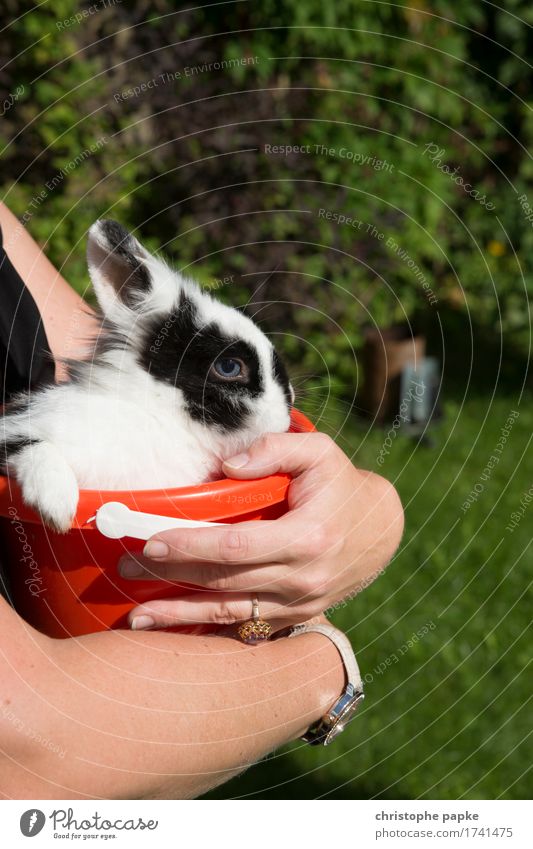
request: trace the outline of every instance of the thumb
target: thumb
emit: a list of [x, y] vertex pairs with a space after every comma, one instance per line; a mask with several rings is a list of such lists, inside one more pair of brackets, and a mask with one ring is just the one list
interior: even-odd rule
[[226, 475], [234, 478], [247, 479], [262, 477], [278, 473], [289, 473], [293, 476], [297, 476], [311, 468], [323, 463], [332, 463], [332, 469], [337, 467], [339, 450], [331, 438], [319, 432], [301, 433], [266, 434], [255, 441], [245, 452], [229, 458], [223, 462], [223, 469]]

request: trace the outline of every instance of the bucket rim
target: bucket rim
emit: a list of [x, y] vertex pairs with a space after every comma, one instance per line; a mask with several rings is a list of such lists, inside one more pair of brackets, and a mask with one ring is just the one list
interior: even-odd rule
[[[78, 506], [72, 528], [82, 530], [96, 530], [95, 522], [90, 522], [98, 508], [110, 501], [120, 501], [131, 509], [151, 513], [168, 515], [173, 517], [215, 521], [244, 514], [256, 509], [284, 501], [291, 479], [289, 474], [275, 474], [263, 478], [242, 480], [227, 478], [193, 486], [162, 489], [140, 490], [81, 490]], [[0, 474], [0, 518], [8, 518], [13, 522], [21, 521], [42, 526], [40, 515], [23, 503], [20, 487], [13, 479]], [[314, 432], [316, 428], [303, 412], [293, 408], [291, 412], [291, 421], [289, 432]]]

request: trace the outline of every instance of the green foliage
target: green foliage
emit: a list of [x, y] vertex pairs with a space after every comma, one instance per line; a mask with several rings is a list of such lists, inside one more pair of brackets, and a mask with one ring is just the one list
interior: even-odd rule
[[[438, 315], [441, 306], [467, 312], [494, 335], [511, 331], [515, 350], [528, 350], [532, 275], [533, 228], [516, 198], [526, 192], [533, 170], [527, 149], [532, 137], [529, 66], [521, 58], [531, 49], [528, 0], [515, 0], [504, 9], [485, 3], [419, 2], [403, 6], [345, 0], [342, 4], [272, 0], [260, 3], [227, 3], [188, 10], [167, 0], [154, 3], [145, 23], [136, 4], [115, 4], [68, 26], [61, 25], [80, 10], [74, 0], [41, 4], [27, 15], [24, 0], [11, 0], [3, 49], [9, 60], [3, 78], [8, 91], [23, 83], [26, 93], [3, 118], [3, 195], [21, 217], [48, 180], [103, 137], [107, 142], [68, 174], [32, 215], [27, 224], [74, 285], [85, 290], [84, 243], [86, 229], [98, 215], [114, 215], [147, 235], [152, 246], [163, 246], [178, 264], [205, 279], [234, 273], [236, 284], [220, 293], [233, 302], [271, 302], [260, 314], [270, 328], [285, 333], [287, 353], [301, 371], [321, 378], [332, 368], [347, 393], [353, 390], [353, 364], [345, 352], [360, 345], [362, 328]], [[289, 155], [269, 153], [267, 145], [299, 146]], [[460, 176], [477, 194], [477, 201], [455, 182]], [[338, 222], [341, 215], [359, 222], [357, 226]], [[145, 84], [145, 91], [131, 95], [132, 86]]]

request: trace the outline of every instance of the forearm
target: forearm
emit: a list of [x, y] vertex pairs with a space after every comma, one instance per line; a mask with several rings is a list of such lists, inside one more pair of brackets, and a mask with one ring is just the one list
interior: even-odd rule
[[[223, 637], [193, 637], [166, 633], [136, 634], [121, 631], [104, 633], [62, 642], [46, 641], [25, 669], [19, 667], [19, 677], [11, 700], [13, 710], [26, 727], [32, 727], [51, 745], [31, 745], [27, 737], [11, 743], [11, 758], [4, 759], [2, 784], [6, 795], [28, 798], [138, 797], [177, 798], [197, 796], [235, 774], [283, 743], [297, 737], [332, 704], [342, 689], [344, 673], [337, 651], [329, 641], [317, 634], [304, 635], [294, 640], [281, 640], [253, 649]], [[66, 754], [59, 758], [57, 748]]]
[[61, 379], [64, 375], [64, 370], [59, 360], [63, 358], [78, 358], [86, 353], [88, 340], [94, 336], [97, 326], [92, 310], [72, 288], [51, 263], [25, 228], [4, 204], [0, 201], [0, 225], [2, 229], [5, 250], [14, 267], [31, 293], [41, 314], [52, 353], [56, 361], [56, 376]]

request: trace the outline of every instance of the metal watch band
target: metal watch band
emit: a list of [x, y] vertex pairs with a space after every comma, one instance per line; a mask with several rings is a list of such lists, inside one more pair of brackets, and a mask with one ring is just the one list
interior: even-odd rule
[[315, 624], [310, 624], [304, 623], [299, 625], [294, 625], [288, 636], [290, 638], [304, 633], [313, 632], [321, 633], [332, 641], [338, 650], [343, 661], [347, 677], [347, 683], [352, 685], [355, 691], [363, 691], [362, 681], [357, 662], [350, 642], [344, 633], [330, 624], [323, 623]]

